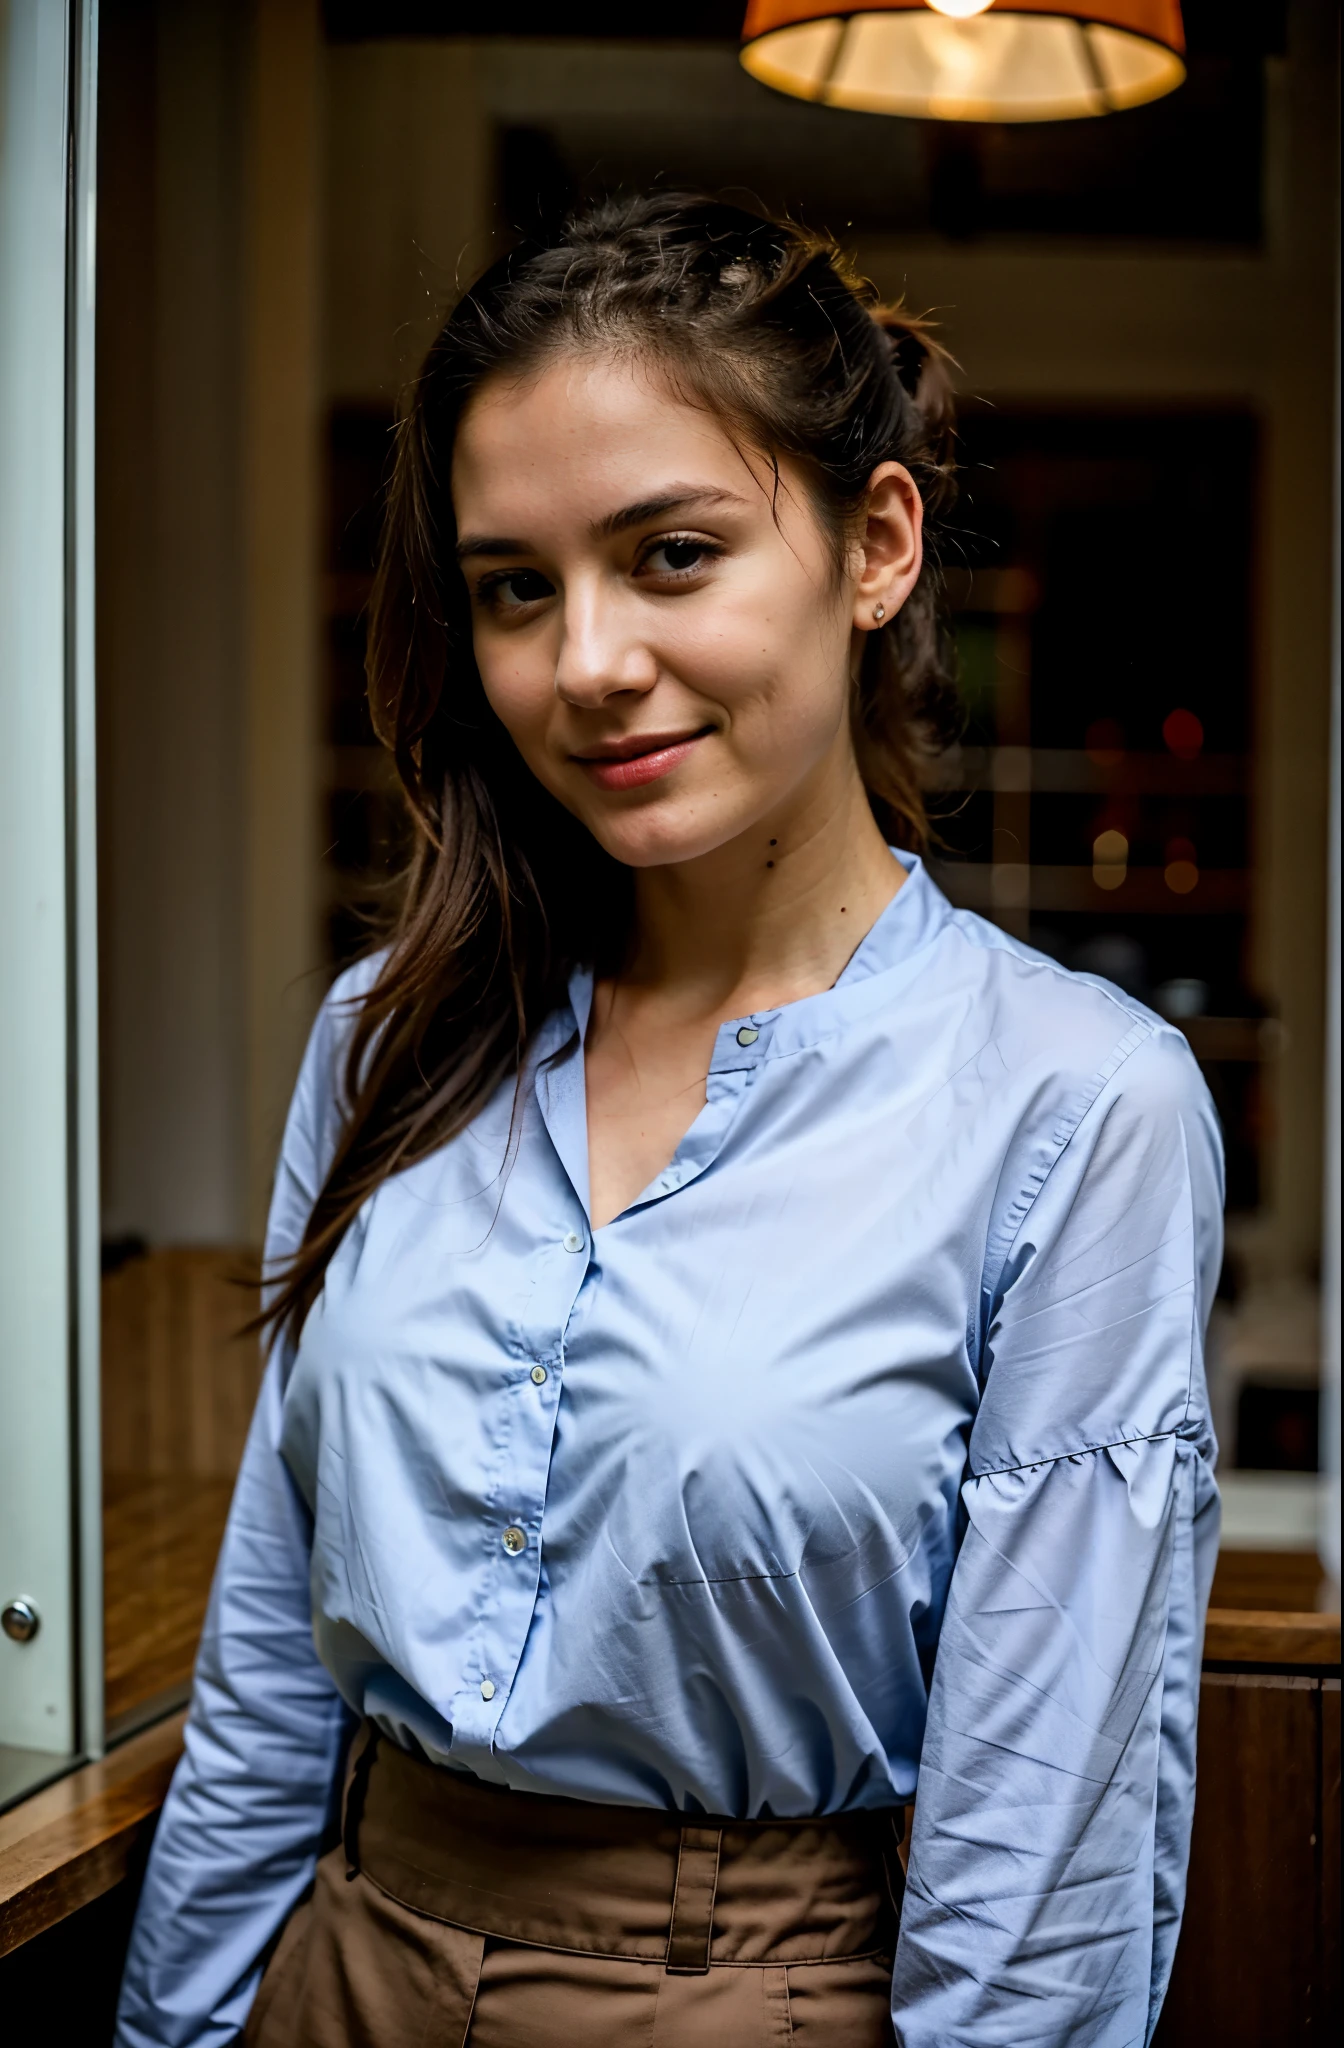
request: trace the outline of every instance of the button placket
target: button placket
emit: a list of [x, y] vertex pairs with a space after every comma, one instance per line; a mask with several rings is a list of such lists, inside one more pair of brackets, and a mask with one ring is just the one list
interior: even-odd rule
[[479, 1683], [479, 1697], [486, 1711], [473, 1727], [471, 1715], [463, 1715], [464, 1748], [493, 1751], [497, 1726], [507, 1700], [508, 1690], [520, 1663], [534, 1613], [539, 1581], [539, 1546], [519, 1523], [509, 1522], [503, 1529], [495, 1528], [495, 1576], [489, 1589], [487, 1621], [478, 1648], [478, 1671], [483, 1665], [487, 1674]]
[[[491, 1537], [495, 1559], [475, 1654], [480, 1677], [474, 1689], [475, 1713], [462, 1704], [455, 1745], [464, 1759], [477, 1749], [484, 1759], [493, 1753], [498, 1726], [533, 1623], [540, 1578], [542, 1536], [541, 1517], [548, 1482], [561, 1379], [559, 1368], [564, 1334], [591, 1267], [585, 1258], [546, 1259], [518, 1338], [533, 1354], [522, 1362], [526, 1377], [510, 1375], [511, 1392], [503, 1396], [516, 1402], [509, 1432], [510, 1454], [494, 1494]], [[566, 1252], [588, 1252], [589, 1239], [572, 1226], [550, 1242]], [[501, 1512], [514, 1517], [501, 1524]]]

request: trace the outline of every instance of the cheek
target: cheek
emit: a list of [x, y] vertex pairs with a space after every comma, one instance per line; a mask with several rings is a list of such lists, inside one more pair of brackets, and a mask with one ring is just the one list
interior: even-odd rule
[[554, 703], [553, 666], [542, 652], [521, 638], [505, 641], [487, 633], [478, 633], [474, 645], [477, 667], [488, 703], [522, 751], [527, 752], [544, 734]]
[[784, 579], [752, 602], [716, 609], [666, 648], [669, 659], [687, 681], [696, 683], [727, 710], [739, 741], [759, 751], [789, 750], [810, 734], [827, 735], [848, 711], [850, 638], [848, 622], [834, 605], [819, 603], [815, 591]]

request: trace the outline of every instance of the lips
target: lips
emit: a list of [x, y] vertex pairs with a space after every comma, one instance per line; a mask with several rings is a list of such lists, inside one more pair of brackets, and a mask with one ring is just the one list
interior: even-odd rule
[[687, 758], [693, 749], [706, 735], [708, 728], [685, 736], [653, 735], [630, 739], [609, 750], [574, 757], [598, 786], [607, 790], [622, 791], [648, 784], [665, 776]]

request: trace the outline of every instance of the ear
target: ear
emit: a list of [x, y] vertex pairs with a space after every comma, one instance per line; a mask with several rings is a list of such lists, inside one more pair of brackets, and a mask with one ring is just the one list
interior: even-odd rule
[[857, 552], [861, 554], [862, 564], [855, 590], [853, 624], [857, 630], [870, 631], [888, 624], [909, 597], [922, 567], [922, 501], [910, 472], [898, 462], [881, 463], [870, 478], [864, 515], [864, 532]]

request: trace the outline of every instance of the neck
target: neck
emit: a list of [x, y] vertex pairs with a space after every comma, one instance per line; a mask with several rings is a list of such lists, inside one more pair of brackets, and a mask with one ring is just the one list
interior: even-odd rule
[[904, 880], [873, 818], [853, 759], [787, 811], [694, 861], [637, 871], [635, 895], [636, 923], [629, 969], [620, 979], [630, 989], [656, 990], [693, 1010], [732, 1015], [776, 1006], [830, 986]]

